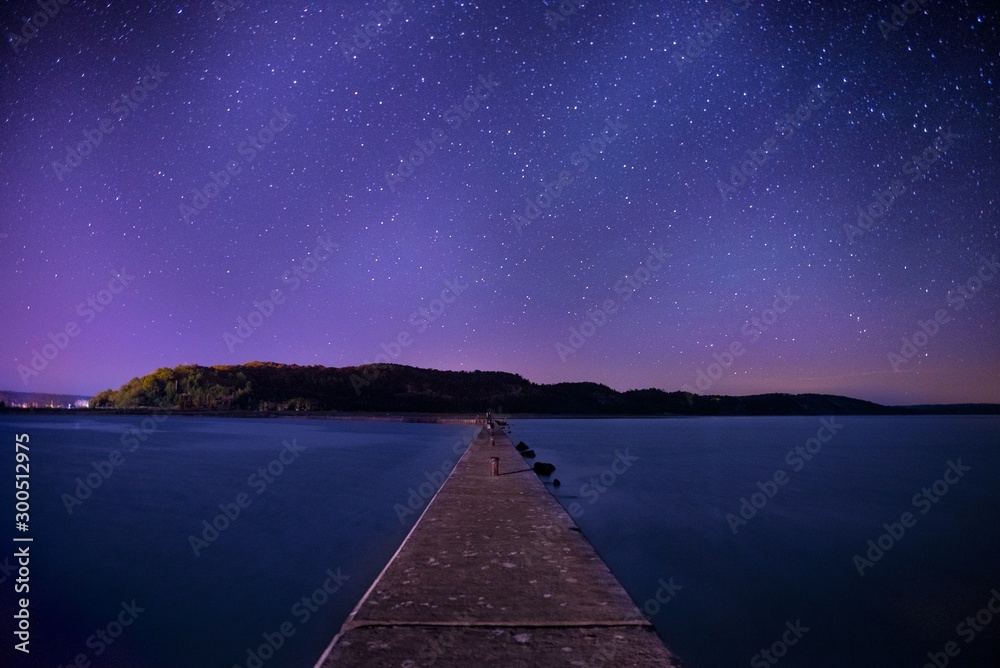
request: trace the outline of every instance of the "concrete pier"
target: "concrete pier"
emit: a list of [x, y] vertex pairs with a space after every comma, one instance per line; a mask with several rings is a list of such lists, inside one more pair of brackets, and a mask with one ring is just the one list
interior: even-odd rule
[[[680, 665], [655, 634], [651, 626], [574, 523], [501, 431], [490, 432], [483, 428], [375, 582], [361, 600], [314, 668], [521, 666], [647, 666], [668, 667]], [[499, 457], [499, 475], [492, 475], [490, 457]]]

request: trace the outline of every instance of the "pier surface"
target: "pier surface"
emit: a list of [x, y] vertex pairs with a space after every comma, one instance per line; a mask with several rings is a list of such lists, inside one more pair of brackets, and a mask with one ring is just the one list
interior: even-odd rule
[[[378, 578], [356, 607], [315, 668], [518, 666], [679, 666], [598, 554], [505, 435], [494, 428], [495, 445], [491, 445], [489, 432], [483, 428]], [[500, 475], [491, 477], [489, 457], [500, 457]]]

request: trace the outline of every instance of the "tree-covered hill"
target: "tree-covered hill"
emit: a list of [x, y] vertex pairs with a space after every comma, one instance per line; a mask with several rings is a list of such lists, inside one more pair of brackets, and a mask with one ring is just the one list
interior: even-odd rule
[[601, 415], [794, 415], [883, 414], [891, 410], [874, 403], [844, 397], [812, 394], [797, 395], [772, 394], [743, 397], [705, 396], [651, 389], [619, 392], [598, 383], [535, 384], [516, 374], [487, 371], [442, 371], [398, 365], [370, 365], [340, 368], [253, 362], [245, 365], [208, 367], [189, 365], [160, 369], [148, 375], [133, 379], [117, 390], [106, 390], [90, 400], [93, 408], [175, 408], [185, 410], [328, 411], [478, 413], [490, 409], [513, 413]]

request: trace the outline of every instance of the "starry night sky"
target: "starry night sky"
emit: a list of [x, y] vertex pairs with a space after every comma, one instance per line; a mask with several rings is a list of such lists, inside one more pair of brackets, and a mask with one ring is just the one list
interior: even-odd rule
[[420, 367], [515, 371], [536, 382], [592, 380], [621, 390], [648, 386], [728, 395], [777, 391], [838, 393], [888, 403], [1000, 401], [1000, 269], [989, 265], [998, 254], [998, 8], [994, 2], [926, 2], [910, 16], [886, 2], [730, 1], [472, 3], [468, 2], [68, 2], [49, 18], [35, 2], [5, 2], [0, 23], [7, 41], [0, 59], [0, 306], [0, 389], [91, 394], [163, 366], [233, 364], [256, 360], [344, 367], [384, 359]]

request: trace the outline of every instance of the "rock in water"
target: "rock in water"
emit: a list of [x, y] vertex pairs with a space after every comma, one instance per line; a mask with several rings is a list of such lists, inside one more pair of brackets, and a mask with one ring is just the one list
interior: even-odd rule
[[536, 456], [533, 450], [528, 449], [521, 452], [521, 455], [526, 458], [533, 458]]
[[522, 452], [526, 450], [528, 450], [528, 446], [522, 441], [520, 441], [515, 447], [518, 451]]
[[533, 466], [533, 471], [540, 475], [549, 475], [554, 472], [555, 466], [549, 463], [540, 462], [536, 462]]

